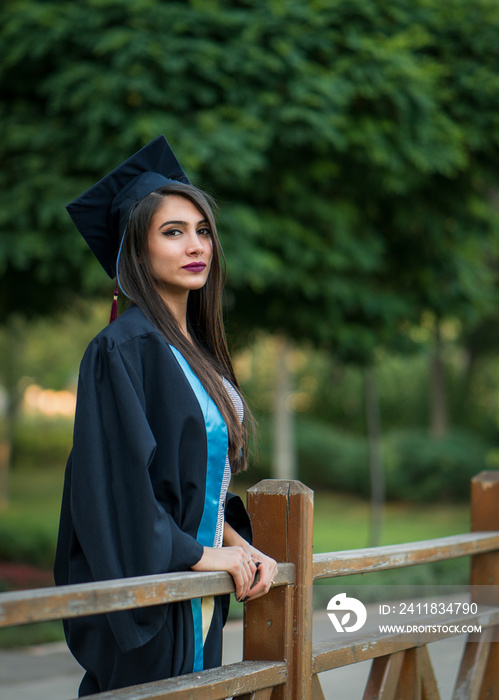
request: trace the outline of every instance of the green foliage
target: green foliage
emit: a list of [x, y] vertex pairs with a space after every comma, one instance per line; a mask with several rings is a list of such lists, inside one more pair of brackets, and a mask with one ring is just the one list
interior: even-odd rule
[[56, 469], [46, 465], [41, 469], [39, 464], [37, 468], [29, 469], [13, 469], [9, 480], [10, 502], [0, 513], [0, 560], [28, 563], [50, 570], [53, 564], [58, 528], [64, 474], [61, 468]]
[[333, 488], [341, 492], [349, 492], [365, 497], [370, 494], [370, 484], [367, 469], [367, 443], [365, 439], [356, 435], [340, 432], [320, 424], [301, 421], [297, 427], [298, 472], [301, 481], [312, 486]]
[[33, 384], [57, 390], [72, 388], [76, 383], [80, 359], [86, 344], [109, 320], [109, 304], [90, 304], [81, 300], [73, 303], [71, 312], [29, 320], [17, 313], [12, 313], [5, 324], [0, 329], [0, 384], [5, 393], [1, 395], [5, 402], [3, 414], [0, 418], [0, 438], [11, 445], [11, 462], [37, 465], [65, 461], [71, 445], [71, 426], [48, 420], [44, 427], [36, 420], [19, 422], [25, 391]]
[[64, 640], [64, 633], [61, 621], [53, 621], [26, 625], [19, 627], [4, 628], [0, 630], [0, 648], [6, 649], [31, 646]]
[[73, 428], [73, 419], [35, 417], [31, 418], [24, 417], [17, 423], [13, 446], [14, 458], [14, 467], [28, 467], [38, 469], [44, 469], [48, 466], [61, 466], [65, 464], [72, 446]]
[[13, 315], [0, 331], [0, 382], [3, 386], [12, 387], [21, 383], [20, 389], [24, 390], [29, 383], [34, 383], [57, 390], [65, 389], [76, 383], [81, 356], [87, 344], [108, 322], [112, 296], [107, 302], [90, 304], [85, 300], [76, 300], [68, 312], [47, 317], [27, 320], [18, 315]]
[[407, 346], [406, 323], [417, 322], [423, 309], [474, 320], [495, 302], [490, 262], [497, 253], [497, 221], [487, 193], [497, 184], [499, 61], [499, 9], [493, 0], [429, 2], [425, 0], [350, 0], [276, 3], [265, 0], [231, 1], [87, 0], [81, 3], [29, 0], [7, 0], [0, 11], [1, 159], [0, 216], [0, 318], [15, 308], [39, 311], [66, 300], [69, 288], [91, 288], [103, 279], [64, 212], [63, 205], [155, 135], [165, 132], [194, 182], [215, 192], [223, 207], [221, 231], [229, 265], [234, 342], [242, 342], [252, 326], [281, 329], [295, 337], [333, 346], [342, 358], [365, 363], [378, 345]]
[[50, 569], [53, 565], [55, 553], [55, 543], [53, 527], [40, 522], [38, 518], [31, 518], [24, 513], [22, 517], [8, 516], [2, 517], [0, 524], [0, 560], [23, 563], [27, 562], [45, 569]]
[[[386, 470], [386, 493], [389, 500], [401, 500], [418, 502], [465, 501], [469, 499], [469, 481], [475, 474], [488, 467], [487, 459], [494, 445], [476, 435], [457, 430], [442, 439], [432, 439], [423, 430], [413, 430], [385, 432], [382, 452]], [[362, 436], [340, 431], [326, 424], [301, 418], [297, 421], [296, 438], [298, 457], [298, 478], [310, 487], [332, 489], [336, 492], [352, 493], [365, 498], [370, 494], [370, 480], [367, 464], [367, 440]], [[252, 479], [269, 477], [270, 472], [270, 456], [268, 426], [262, 423], [257, 471], [251, 470]]]
[[487, 468], [487, 455], [493, 446], [476, 435], [467, 434], [461, 430], [449, 433], [445, 438], [432, 439], [422, 432], [412, 431], [390, 434], [385, 441], [384, 455], [386, 467], [387, 489], [388, 497], [394, 499], [403, 499], [419, 501], [454, 500], [469, 500], [471, 477]]
[[[488, 330], [484, 327], [472, 338], [469, 347], [463, 347], [461, 339], [461, 325], [453, 320], [442, 325], [442, 355], [449, 422], [455, 432], [463, 431], [465, 435], [481, 437], [486, 444], [497, 445], [499, 438], [499, 416], [497, 399], [499, 390], [499, 364], [494, 352], [493, 339], [496, 330], [489, 319]], [[308, 344], [296, 345], [290, 357], [290, 366], [293, 376], [293, 390], [288, 400], [298, 419], [330, 426], [338, 433], [353, 436], [365, 435], [364, 374], [362, 368], [340, 362], [327, 351], [315, 350]], [[409, 356], [380, 350], [376, 354], [376, 372], [382, 430], [388, 433], [418, 430], [422, 432], [429, 423], [430, 406], [428, 391], [430, 381], [430, 353], [431, 323], [410, 330], [419, 350]], [[270, 457], [265, 457], [265, 452], [270, 450], [270, 431], [267, 438], [268, 423], [274, 404], [275, 371], [280, 360], [271, 336], [259, 334], [248, 348], [235, 355], [237, 375], [251, 406], [261, 417], [260, 456], [267, 470]], [[489, 333], [488, 347], [479, 340]], [[488, 461], [487, 465], [496, 466], [497, 462]]]

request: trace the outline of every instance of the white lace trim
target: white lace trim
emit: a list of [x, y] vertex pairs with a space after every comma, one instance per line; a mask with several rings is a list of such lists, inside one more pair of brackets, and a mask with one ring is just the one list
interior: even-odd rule
[[[231, 469], [227, 453], [221, 489], [216, 530], [213, 547], [221, 547], [223, 542], [225, 500], [231, 478]], [[228, 380], [223, 377], [223, 384], [235, 408], [241, 423], [242, 422], [244, 413], [242, 400], [239, 394]]]

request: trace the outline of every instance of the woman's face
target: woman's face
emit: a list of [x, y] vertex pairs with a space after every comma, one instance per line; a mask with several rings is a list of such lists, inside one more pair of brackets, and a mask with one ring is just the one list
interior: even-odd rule
[[189, 291], [202, 288], [206, 282], [210, 269], [213, 252], [212, 237], [208, 222], [203, 215], [191, 201], [179, 195], [168, 195], [162, 201], [152, 218], [148, 234], [148, 242], [152, 275], [158, 283], [160, 293], [166, 301], [187, 295]]

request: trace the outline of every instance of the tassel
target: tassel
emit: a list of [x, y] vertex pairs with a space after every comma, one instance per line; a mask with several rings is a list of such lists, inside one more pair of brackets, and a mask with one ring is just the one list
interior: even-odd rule
[[119, 290], [118, 283], [116, 283], [116, 284], [113, 295], [113, 302], [112, 302], [110, 318], [109, 323], [111, 323], [118, 318], [118, 298]]

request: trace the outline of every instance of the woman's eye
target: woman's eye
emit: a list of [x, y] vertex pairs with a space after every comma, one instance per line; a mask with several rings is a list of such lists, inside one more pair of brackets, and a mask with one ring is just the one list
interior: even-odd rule
[[203, 228], [198, 230], [198, 235], [209, 236], [211, 235], [211, 230], [208, 228]]
[[168, 229], [164, 231], [163, 230], [163, 235], [168, 236], [177, 236], [182, 234], [182, 231], [181, 231], [177, 229]]

